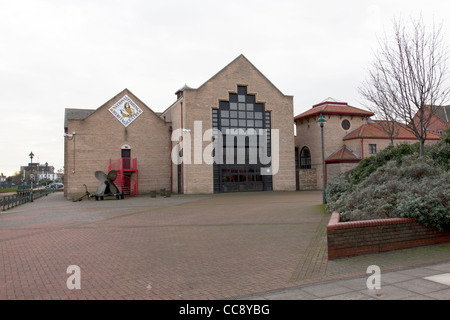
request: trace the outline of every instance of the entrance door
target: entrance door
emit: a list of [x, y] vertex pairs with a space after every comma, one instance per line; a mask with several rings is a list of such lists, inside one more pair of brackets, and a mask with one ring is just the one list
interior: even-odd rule
[[266, 190], [264, 184], [264, 178], [261, 174], [261, 165], [221, 165], [221, 181], [220, 185], [221, 187], [220, 192], [231, 192], [254, 191], [261, 191]]
[[131, 168], [131, 149], [122, 149], [121, 152], [122, 162], [123, 166], [123, 170], [130, 170]]

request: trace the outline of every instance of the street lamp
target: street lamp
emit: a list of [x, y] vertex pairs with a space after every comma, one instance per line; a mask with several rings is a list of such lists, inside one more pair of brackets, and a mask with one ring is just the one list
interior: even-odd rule
[[326, 122], [325, 117], [324, 119], [321, 113], [320, 116], [317, 122], [319, 125], [321, 129], [321, 133], [322, 149], [322, 156], [323, 176], [323, 204], [326, 204], [326, 193], [325, 174], [325, 170], [324, 151], [324, 136], [323, 129]]
[[32, 191], [33, 184], [32, 175], [33, 177], [32, 171], [33, 163], [32, 165], [32, 160], [34, 156], [34, 155], [31, 151], [29, 155], [31, 161], [30, 166], [31, 166], [30, 171], [31, 171], [30, 178], [30, 202], [33, 202], [33, 198]]
[[46, 162], [45, 165], [45, 195], [47, 195], [47, 191], [48, 177], [48, 162]]

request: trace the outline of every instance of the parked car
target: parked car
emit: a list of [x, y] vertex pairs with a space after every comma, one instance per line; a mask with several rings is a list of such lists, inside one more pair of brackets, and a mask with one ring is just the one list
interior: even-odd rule
[[64, 189], [64, 185], [61, 183], [52, 183], [48, 186], [51, 188], [58, 189]]

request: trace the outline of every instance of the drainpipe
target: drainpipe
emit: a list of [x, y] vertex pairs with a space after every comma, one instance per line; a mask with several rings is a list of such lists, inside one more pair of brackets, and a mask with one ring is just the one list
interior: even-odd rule
[[361, 138], [361, 145], [362, 149], [361, 151], [362, 161], [364, 158], [364, 143], [363, 145], [364, 138]]
[[[173, 162], [171, 158], [170, 161], [170, 170], [171, 168], [170, 175], [170, 191], [172, 194], [173, 190]], [[172, 126], [170, 126], [169, 129], [170, 148], [170, 152], [172, 152], [172, 139], [171, 141], [172, 135]]]
[[[184, 153], [183, 142], [184, 132], [183, 127], [184, 129], [183, 122], [183, 103], [182, 101], [180, 102], [181, 106], [181, 127], [182, 131], [181, 142], [181, 148], [183, 155]], [[184, 194], [184, 162], [182, 158], [181, 163], [181, 194]]]

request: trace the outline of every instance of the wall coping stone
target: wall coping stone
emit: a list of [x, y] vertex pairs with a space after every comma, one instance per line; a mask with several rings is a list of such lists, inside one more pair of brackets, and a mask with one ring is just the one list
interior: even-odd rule
[[376, 226], [396, 224], [402, 224], [413, 223], [418, 222], [414, 219], [410, 218], [390, 218], [386, 219], [366, 220], [346, 222], [340, 222], [340, 216], [339, 212], [333, 212], [331, 217], [327, 226], [327, 230], [347, 229], [350, 228], [372, 227]]

